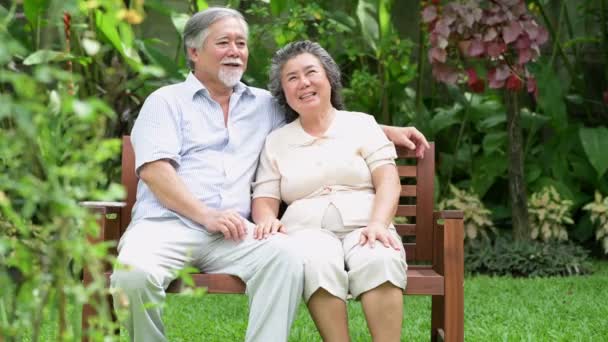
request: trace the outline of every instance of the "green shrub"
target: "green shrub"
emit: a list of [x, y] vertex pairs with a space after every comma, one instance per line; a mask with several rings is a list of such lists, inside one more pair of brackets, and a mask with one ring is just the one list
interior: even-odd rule
[[568, 234], [566, 229], [566, 225], [570, 225], [574, 223], [569, 213], [572, 206], [572, 201], [563, 199], [553, 186], [543, 187], [540, 192], [533, 193], [528, 203], [528, 207], [530, 222], [532, 228], [531, 235], [532, 239], [539, 239], [546, 241], [554, 239], [559, 240], [568, 240]]
[[589, 211], [591, 214], [591, 221], [595, 224], [597, 228], [596, 233], [596, 240], [601, 241], [604, 252], [608, 254], [608, 196], [602, 199], [602, 195], [598, 192], [596, 192], [594, 202], [589, 203], [583, 207], [583, 210]]
[[469, 240], [473, 240], [480, 237], [486, 239], [490, 238], [488, 232], [494, 232], [495, 230], [493, 223], [490, 218], [491, 213], [484, 205], [476, 194], [465, 190], [462, 190], [450, 184], [450, 190], [452, 197], [442, 201], [438, 204], [440, 209], [453, 209], [463, 211], [464, 219], [465, 239]]
[[[81, 325], [69, 308], [87, 303], [92, 305], [100, 315], [88, 331], [90, 339], [97, 341], [111, 335], [117, 326], [110, 319], [110, 308], [103, 298], [106, 294], [103, 261], [112, 261], [107, 255], [109, 244], [92, 244], [87, 237], [99, 235], [96, 217], [79, 205], [82, 200], [122, 198], [122, 189], [107, 178], [104, 166], [111, 158], [119, 155], [121, 140], [104, 138], [106, 126], [116, 115], [106, 102], [94, 96], [82, 96], [76, 92], [83, 78], [64, 70], [64, 61], [48, 61], [35, 64], [26, 61], [53, 54], [43, 50], [31, 52], [8, 30], [20, 26], [19, 20], [13, 20], [14, 8], [0, 22], [0, 103], [0, 208], [0, 341], [40, 341], [42, 322], [57, 320], [57, 334], [52, 341], [73, 341], [79, 339]], [[84, 264], [92, 274], [93, 282], [85, 288], [79, 275]]]
[[543, 242], [531, 240], [518, 241], [505, 237], [498, 237], [495, 241], [483, 240], [471, 241], [465, 247], [465, 268], [468, 273], [523, 277], [564, 276], [585, 274], [591, 272], [591, 265], [587, 251], [581, 247], [572, 243], [555, 241]]

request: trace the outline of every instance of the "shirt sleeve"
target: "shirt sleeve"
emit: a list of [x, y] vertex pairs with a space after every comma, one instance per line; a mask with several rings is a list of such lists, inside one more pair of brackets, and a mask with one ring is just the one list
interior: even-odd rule
[[263, 150], [260, 157], [260, 160], [256, 174], [256, 180], [252, 183], [253, 193], [252, 198], [265, 197], [275, 198], [276, 199], [281, 200], [280, 189], [281, 174], [278, 170], [275, 160], [270, 151], [269, 140], [267, 139]]
[[141, 167], [147, 163], [163, 159], [169, 160], [174, 167], [178, 168], [181, 160], [180, 155], [181, 137], [179, 127], [178, 115], [165, 99], [156, 91], [148, 97], [142, 106], [131, 133], [131, 139], [135, 154], [135, 171], [138, 175]]
[[365, 137], [361, 152], [371, 172], [378, 167], [383, 165], [390, 164], [395, 165], [395, 158], [397, 158], [396, 150], [394, 144], [390, 141], [388, 139], [376, 121], [374, 117], [370, 115], [366, 115], [367, 119], [362, 129], [363, 131], [360, 136]]
[[276, 101], [277, 100], [273, 100], [273, 104], [271, 107], [272, 114], [271, 115], [272, 126], [271, 127], [271, 131], [273, 131], [285, 125], [286, 123], [286, 114], [284, 110]]

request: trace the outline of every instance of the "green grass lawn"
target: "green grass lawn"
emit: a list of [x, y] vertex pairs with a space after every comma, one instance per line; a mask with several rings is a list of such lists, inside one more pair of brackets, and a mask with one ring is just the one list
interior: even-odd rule
[[[533, 279], [516, 279], [501, 277], [476, 276], [467, 278], [465, 282], [465, 340], [470, 341], [608, 341], [608, 262], [596, 263], [597, 272], [591, 276]], [[247, 297], [235, 295], [207, 295], [200, 299], [170, 294], [165, 312], [167, 334], [171, 341], [243, 341], [246, 327], [247, 313]], [[428, 341], [430, 326], [430, 298], [426, 296], [404, 296], [405, 312], [403, 334], [403, 341]], [[302, 305], [291, 333], [290, 341], [321, 341], [319, 336], [304, 306]], [[349, 317], [352, 341], [370, 341], [360, 303], [351, 301], [349, 305]]]
[[[596, 273], [589, 276], [559, 278], [521, 279], [481, 276], [467, 277], [465, 281], [465, 340], [470, 341], [608, 341], [608, 261], [595, 262]], [[164, 318], [169, 341], [243, 341], [247, 320], [247, 298], [240, 295], [208, 295], [198, 298], [182, 295], [168, 295]], [[403, 334], [403, 341], [428, 341], [430, 326], [430, 298], [425, 296], [404, 296], [405, 311]], [[304, 306], [301, 306], [289, 341], [321, 341], [319, 336]], [[350, 330], [353, 341], [370, 341], [360, 303], [351, 301], [349, 305]], [[55, 325], [45, 324], [41, 341], [55, 341]], [[128, 341], [123, 334], [121, 341]]]

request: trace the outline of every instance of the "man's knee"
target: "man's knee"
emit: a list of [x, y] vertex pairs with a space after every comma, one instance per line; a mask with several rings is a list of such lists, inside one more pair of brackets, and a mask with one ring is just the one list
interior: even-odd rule
[[110, 279], [112, 288], [123, 290], [128, 295], [148, 289], [162, 289], [162, 285], [158, 276], [151, 271], [141, 267], [125, 265], [115, 269], [114, 270]]
[[286, 236], [277, 236], [268, 241], [267, 248], [271, 250], [270, 254], [273, 261], [275, 263], [281, 268], [285, 275], [289, 274], [297, 280], [301, 280], [303, 278], [304, 268], [304, 259], [302, 255], [296, 251], [292, 244], [293, 242]]

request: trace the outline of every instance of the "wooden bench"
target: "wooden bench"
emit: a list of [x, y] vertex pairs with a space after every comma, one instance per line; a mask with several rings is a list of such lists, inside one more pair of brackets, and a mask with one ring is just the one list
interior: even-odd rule
[[[422, 159], [416, 159], [413, 153], [405, 149], [398, 148], [398, 157], [408, 165], [398, 165], [398, 171], [402, 180], [401, 201], [396, 216], [407, 217], [409, 223], [396, 225], [397, 230], [403, 238], [408, 263], [406, 295], [432, 295], [431, 333], [430, 340], [464, 341], [464, 258], [463, 245], [464, 237], [462, 213], [457, 211], [434, 212], [434, 144], [429, 148]], [[134, 154], [129, 136], [124, 136], [123, 140], [122, 155], [122, 182], [127, 192], [126, 202], [117, 203], [89, 202], [83, 203], [100, 214], [100, 235], [94, 241], [118, 241], [130, 222], [131, 212], [135, 199], [137, 180], [134, 170]], [[237, 277], [224, 274], [207, 274], [202, 273], [192, 275], [196, 287], [206, 287], [208, 293], [241, 294], [245, 292], [245, 284]], [[82, 315], [83, 335], [84, 340], [89, 317], [96, 314], [90, 305], [85, 305]], [[179, 292], [182, 287], [180, 281], [173, 281], [166, 292]], [[91, 275], [85, 270], [83, 277], [85, 285], [91, 281]], [[110, 269], [105, 274], [109, 284]]]

